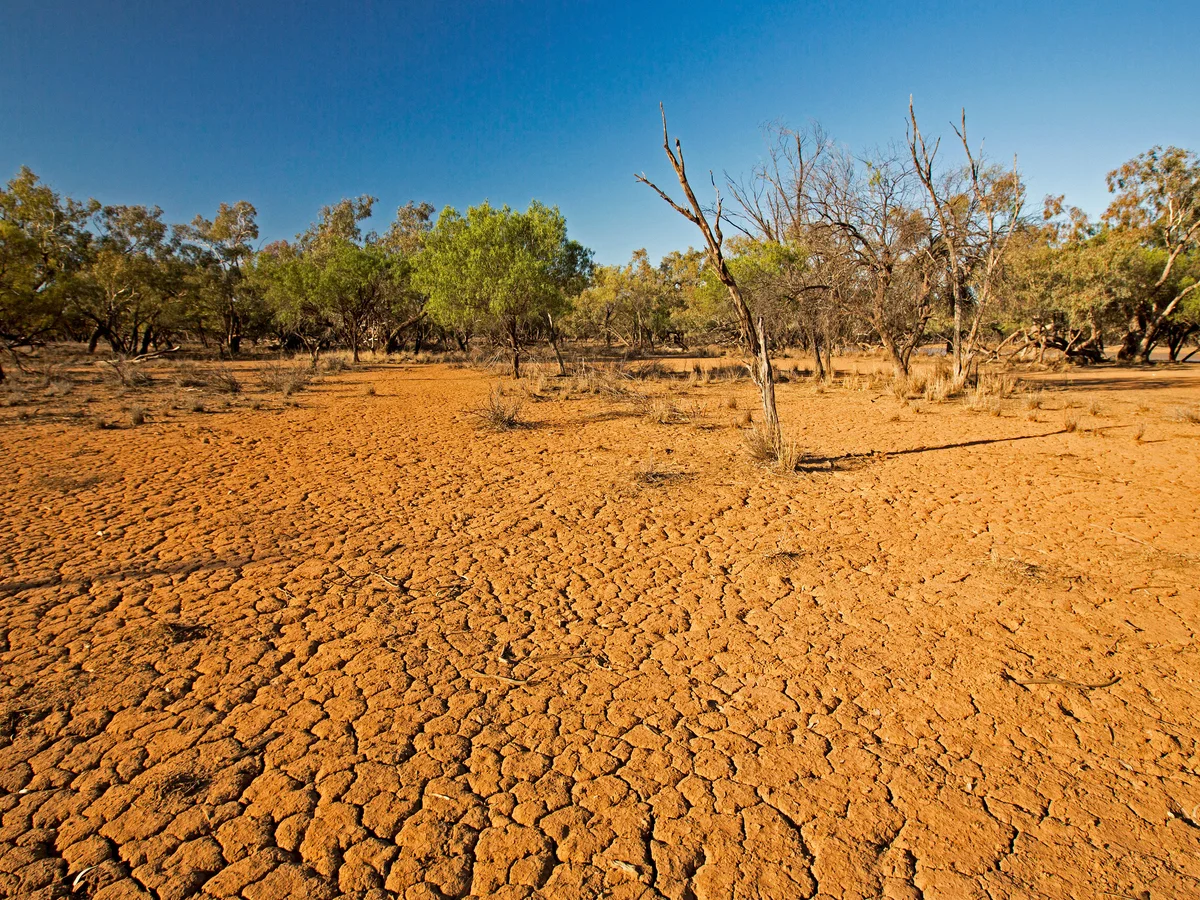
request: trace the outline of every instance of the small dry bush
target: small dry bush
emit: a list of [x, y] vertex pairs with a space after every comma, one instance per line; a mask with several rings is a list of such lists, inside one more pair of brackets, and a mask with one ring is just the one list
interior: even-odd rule
[[324, 364], [324, 371], [329, 374], [337, 374], [349, 371], [352, 367], [350, 360], [343, 356], [339, 355], [330, 355], [325, 357]]
[[1011, 396], [1016, 391], [1016, 380], [1013, 376], [1004, 374], [986, 374], [979, 378], [976, 390], [987, 396], [992, 396], [1003, 398]]
[[486, 401], [479, 407], [471, 411], [473, 415], [480, 420], [481, 426], [497, 431], [506, 431], [520, 427], [524, 424], [520, 418], [524, 405], [524, 399], [519, 397], [509, 399], [504, 396], [501, 390], [497, 387], [492, 389]]
[[1194, 424], [1200, 424], [1200, 408], [1196, 407], [1180, 408], [1175, 411], [1175, 418], [1179, 421]]
[[630, 378], [637, 381], [658, 380], [673, 378], [673, 372], [657, 360], [632, 366], [625, 369], [625, 374]]
[[939, 372], [930, 377], [926, 382], [923, 392], [925, 401], [933, 403], [944, 403], [955, 394], [952, 378]]
[[207, 374], [207, 386], [214, 391], [231, 395], [238, 395], [242, 390], [242, 384], [231, 369], [221, 367]]
[[1040, 389], [1027, 393], [1024, 403], [1026, 409], [1031, 411], [1040, 409], [1044, 406], [1045, 400], [1044, 391]]
[[201, 397], [193, 397], [187, 401], [187, 408], [191, 411], [197, 413], [205, 412], [205, 404]]
[[783, 472], [795, 472], [803, 458], [803, 452], [797, 442], [781, 436], [778, 440], [773, 439], [765, 429], [754, 424], [746, 433], [744, 440], [748, 454], [755, 463], [773, 468]]
[[1078, 427], [1078, 416], [1072, 413], [1064, 414], [1063, 421], [1063, 431], [1067, 433], [1072, 433], [1076, 431]]
[[106, 374], [109, 380], [127, 389], [141, 389], [149, 387], [153, 382], [151, 376], [146, 372], [123, 358], [112, 361], [106, 361]]
[[725, 408], [732, 410], [736, 410], [738, 407], [738, 400], [736, 396], [730, 396], [725, 399], [724, 404]]
[[376, 389], [375, 385], [371, 384], [365, 388], [365, 396], [376, 396]]
[[277, 392], [287, 397], [303, 389], [312, 381], [313, 371], [311, 367], [302, 363], [291, 363], [275, 362], [266, 366], [259, 374], [260, 381], [267, 390]]
[[181, 388], [193, 387], [200, 388], [207, 387], [209, 382], [209, 374], [203, 370], [190, 363], [184, 363], [179, 366], [174, 375], [173, 379], [176, 385]]
[[676, 401], [669, 397], [660, 395], [646, 397], [639, 405], [643, 416], [648, 421], [663, 425], [680, 424], [685, 422], [689, 419]]
[[146, 420], [146, 409], [140, 405], [132, 405], [129, 410], [129, 415], [131, 426], [140, 426], [144, 424]]
[[1089, 403], [1088, 410], [1089, 415], [1093, 417], [1103, 417], [1105, 413], [1103, 406], [1097, 401], [1094, 400]]

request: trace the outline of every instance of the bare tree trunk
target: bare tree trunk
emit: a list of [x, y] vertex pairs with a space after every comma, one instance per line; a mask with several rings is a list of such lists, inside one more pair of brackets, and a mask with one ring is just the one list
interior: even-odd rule
[[688, 208], [679, 204], [642, 174], [634, 177], [653, 189], [659, 196], [699, 229], [705, 241], [707, 256], [719, 279], [728, 291], [739, 321], [740, 330], [750, 356], [755, 361], [752, 370], [760, 390], [768, 441], [778, 452], [782, 447], [782, 436], [775, 403], [774, 380], [761, 316], [757, 324], [723, 255], [723, 236], [721, 228], [722, 202], [718, 189], [712, 224], [696, 197], [687, 177], [681, 143], [677, 137], [674, 152], [671, 147], [665, 114], [660, 103], [662, 113], [664, 149], [687, 200]]
[[772, 366], [768, 350], [768, 344], [763, 317], [759, 315], [756, 325], [756, 333], [758, 346], [757, 373], [756, 380], [759, 386], [764, 414], [764, 424], [768, 434], [774, 436], [777, 448], [781, 439], [781, 430], [776, 407], [775, 386]]

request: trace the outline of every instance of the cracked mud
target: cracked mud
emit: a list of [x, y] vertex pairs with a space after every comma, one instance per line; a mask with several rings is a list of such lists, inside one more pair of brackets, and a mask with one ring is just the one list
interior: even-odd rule
[[[437, 366], [352, 373], [305, 395], [298, 408], [185, 417], [112, 432], [48, 422], [3, 425], [3, 547], [0, 568], [0, 896], [49, 898], [320, 897], [904, 898], [1194, 896], [1200, 894], [1197, 500], [1200, 495], [1200, 427], [1170, 419], [1172, 406], [1200, 398], [1200, 376], [1162, 390], [1149, 374], [1103, 396], [1112, 409], [1103, 431], [1058, 433], [1058, 412], [984, 417], [950, 406], [888, 420], [894, 399], [781, 385], [781, 413], [805, 446], [850, 462], [785, 478], [748, 465], [735, 426], [656, 425], [596, 396], [527, 406], [535, 427], [498, 435], [479, 431], [466, 411], [489, 392], [482, 373]], [[692, 388], [706, 403], [733, 394], [751, 408], [751, 386]], [[648, 464], [683, 477], [636, 478]], [[1132, 439], [1138, 420], [1155, 440]]]

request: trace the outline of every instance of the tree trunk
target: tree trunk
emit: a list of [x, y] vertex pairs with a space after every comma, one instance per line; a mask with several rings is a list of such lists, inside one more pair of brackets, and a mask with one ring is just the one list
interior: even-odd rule
[[560, 351], [558, 340], [556, 327], [551, 314], [547, 311], [547, 317], [549, 329], [549, 340], [554, 352], [558, 366], [560, 377], [564, 377], [568, 374], [563, 357]]
[[764, 415], [764, 425], [774, 445], [778, 449], [782, 442], [781, 429], [776, 406], [775, 385], [772, 366], [768, 350], [768, 344], [763, 317], [759, 315], [756, 325], [756, 332], [758, 347], [757, 372], [756, 380], [759, 385]]
[[826, 380], [826, 376], [820, 338], [817, 329], [812, 329], [809, 335], [812, 346], [815, 364], [815, 374], [818, 380], [822, 382]]
[[517, 324], [514, 318], [509, 324], [508, 330], [512, 352], [512, 372], [514, 379], [520, 379], [520, 344]]
[[87, 353], [92, 354], [94, 353], [97, 347], [99, 340], [103, 336], [103, 332], [101, 328], [97, 327], [93, 332], [89, 340]]

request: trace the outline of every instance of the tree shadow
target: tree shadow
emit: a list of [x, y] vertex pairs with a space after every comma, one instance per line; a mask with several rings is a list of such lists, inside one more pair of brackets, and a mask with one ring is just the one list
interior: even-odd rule
[[1037, 434], [995, 438], [987, 438], [936, 445], [932, 445], [885, 451], [872, 451], [868, 453], [851, 453], [821, 457], [806, 457], [797, 468], [801, 471], [810, 471], [814, 472], [860, 468], [869, 463], [885, 461], [890, 458], [943, 450], [949, 450], [1042, 438], [1069, 433], [1068, 429], [1062, 428], [1051, 431]]

